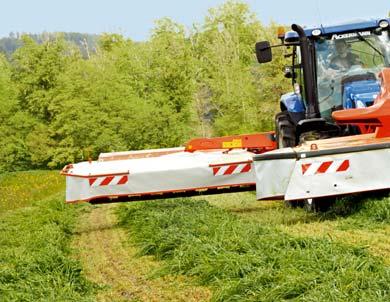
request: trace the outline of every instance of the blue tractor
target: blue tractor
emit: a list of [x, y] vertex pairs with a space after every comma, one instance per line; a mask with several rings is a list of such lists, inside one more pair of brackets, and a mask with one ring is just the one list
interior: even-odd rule
[[285, 76], [292, 79], [294, 91], [283, 95], [280, 101], [281, 112], [276, 115], [275, 120], [276, 139], [279, 147], [292, 147], [303, 141], [308, 140], [362, 133], [365, 129], [349, 126], [340, 127], [332, 121], [332, 112], [336, 110], [366, 107], [372, 105], [380, 90], [380, 85], [377, 75], [385, 67], [390, 67], [390, 19], [380, 19], [347, 23], [338, 25], [306, 28], [293, 24], [292, 30], [280, 35], [281, 44], [271, 46], [268, 41], [258, 42], [256, 46], [256, 52], [259, 63], [265, 63], [272, 60], [272, 48], [282, 46], [292, 50], [287, 56], [292, 58], [291, 65], [285, 67]]
[[[280, 111], [275, 117], [275, 131], [278, 148], [293, 147], [304, 141], [365, 133], [373, 131], [371, 127], [346, 125], [342, 126], [336, 124], [332, 119], [332, 112], [338, 110], [367, 107], [372, 105], [381, 88], [378, 74], [382, 69], [390, 66], [390, 19], [380, 19], [347, 23], [338, 25], [303, 28], [297, 24], [293, 24], [290, 31], [280, 35], [281, 44], [272, 46], [266, 41], [256, 43], [256, 54], [259, 63], [265, 63], [272, 60], [272, 47], [285, 47], [290, 52], [285, 56], [292, 58], [291, 65], [285, 67], [285, 77], [291, 78], [294, 91], [283, 95], [280, 100]], [[300, 206], [304, 205], [310, 210], [326, 210], [331, 203], [318, 200], [303, 200], [299, 202], [288, 202], [292, 206]]]

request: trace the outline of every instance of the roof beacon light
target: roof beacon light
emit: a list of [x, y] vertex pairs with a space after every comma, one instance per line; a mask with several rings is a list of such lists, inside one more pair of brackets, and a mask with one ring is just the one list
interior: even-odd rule
[[389, 22], [386, 20], [381, 20], [379, 23], [379, 27], [382, 28], [387, 28], [389, 26]]
[[319, 29], [315, 29], [312, 31], [312, 35], [315, 36], [320, 36], [321, 34], [321, 30]]
[[277, 32], [278, 38], [283, 38], [285, 34], [285, 28], [281, 26], [277, 28]]

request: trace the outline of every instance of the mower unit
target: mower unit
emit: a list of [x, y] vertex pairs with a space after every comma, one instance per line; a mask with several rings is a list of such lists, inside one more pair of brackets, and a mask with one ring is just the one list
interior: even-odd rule
[[62, 171], [67, 183], [66, 202], [89, 201], [136, 200], [251, 190], [257, 189], [257, 199], [284, 199], [288, 202], [307, 201], [313, 203], [330, 196], [336, 196], [360, 192], [390, 189], [390, 19], [379, 19], [329, 26], [306, 28], [293, 24], [292, 31], [278, 34], [282, 44], [271, 46], [268, 41], [258, 42], [256, 46], [256, 55], [259, 63], [266, 63], [272, 60], [272, 47], [285, 47], [288, 52], [285, 56], [292, 58], [291, 65], [285, 67], [285, 76], [291, 79], [294, 91], [284, 94], [280, 100], [280, 111], [275, 117], [275, 132], [213, 138], [193, 139], [181, 148], [160, 149], [101, 154], [97, 161], [67, 165]]

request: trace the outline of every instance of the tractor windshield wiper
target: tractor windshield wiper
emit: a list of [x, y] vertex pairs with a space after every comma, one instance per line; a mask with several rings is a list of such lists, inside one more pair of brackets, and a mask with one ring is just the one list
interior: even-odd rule
[[358, 32], [356, 32], [360, 40], [365, 42], [368, 45], [375, 51], [384, 59], [385, 59], [385, 57], [383, 53], [381, 52], [374, 46], [364, 37]]

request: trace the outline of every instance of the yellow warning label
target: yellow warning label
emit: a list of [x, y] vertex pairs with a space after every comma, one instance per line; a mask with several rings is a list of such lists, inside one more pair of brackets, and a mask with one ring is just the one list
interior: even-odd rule
[[240, 139], [233, 139], [232, 141], [228, 142], [222, 142], [222, 148], [226, 149], [235, 148], [241, 148], [242, 146], [242, 140]]

